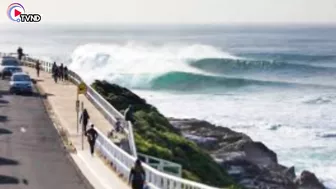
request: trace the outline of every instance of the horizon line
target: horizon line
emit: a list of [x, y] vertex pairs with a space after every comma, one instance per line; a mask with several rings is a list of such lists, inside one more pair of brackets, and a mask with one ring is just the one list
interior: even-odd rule
[[[318, 25], [325, 25], [336, 26], [336, 21], [334, 22], [219, 22], [195, 23], [192, 22], [188, 23], [177, 23], [172, 22], [162, 23], [151, 22], [137, 23], [125, 22], [121, 23], [115, 22], [95, 22], [91, 21], [85, 22], [72, 21], [68, 22], [60, 21], [51, 21], [43, 22], [43, 21], [38, 23], [34, 23], [34, 25], [38, 24], [42, 24], [63, 25], [114, 25], [135, 26], [140, 26], [151, 25], [166, 26], [164, 25], [171, 26], [169, 25], [181, 26], [185, 25], [185, 26], [214, 25], [240, 25], [249, 26], [247, 25], [256, 26], [261, 25], [268, 26], [272, 26], [293, 25], [301, 25], [299, 26], [305, 25], [309, 26], [310, 24], [311, 26]], [[0, 24], [4, 24], [13, 25], [19, 24], [9, 21], [0, 21]], [[31, 23], [23, 23], [26, 24], [33, 24]]]

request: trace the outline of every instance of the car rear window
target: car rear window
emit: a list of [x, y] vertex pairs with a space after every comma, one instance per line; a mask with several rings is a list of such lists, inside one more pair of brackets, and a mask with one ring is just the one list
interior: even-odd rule
[[14, 75], [13, 77], [13, 81], [30, 81], [30, 77], [27, 75]]
[[22, 72], [22, 68], [18, 67], [5, 67], [7, 68], [3, 68], [6, 70], [12, 72]]
[[19, 62], [17, 60], [13, 59], [3, 59], [1, 63], [1, 65], [6, 66], [19, 66]]

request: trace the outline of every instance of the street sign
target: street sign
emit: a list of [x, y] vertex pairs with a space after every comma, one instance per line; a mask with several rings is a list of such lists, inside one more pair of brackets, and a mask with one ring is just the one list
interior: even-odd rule
[[86, 84], [85, 86], [85, 82], [84, 84], [83, 82], [79, 84], [78, 87], [78, 94], [85, 94], [87, 89]]

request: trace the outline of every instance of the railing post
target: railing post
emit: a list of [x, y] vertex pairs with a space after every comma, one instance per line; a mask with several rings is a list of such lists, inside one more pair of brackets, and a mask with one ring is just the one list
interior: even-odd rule
[[133, 127], [130, 121], [127, 121], [128, 129], [129, 132], [128, 137], [129, 144], [131, 152], [135, 158], [136, 156], [137, 158], [137, 151], [135, 145], [134, 135], [133, 131]]

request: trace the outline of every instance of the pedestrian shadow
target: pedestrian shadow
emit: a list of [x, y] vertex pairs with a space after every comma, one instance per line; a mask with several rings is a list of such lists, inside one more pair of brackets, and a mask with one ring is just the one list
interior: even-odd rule
[[0, 100], [0, 104], [8, 104], [9, 102], [9, 101], [1, 99]]
[[[0, 185], [5, 184], [19, 184], [20, 182], [21, 181], [17, 178], [12, 176], [3, 175], [0, 175]], [[2, 157], [0, 157], [0, 166], [7, 165], [11, 166], [12, 165], [19, 165], [19, 162], [15, 160]]]
[[19, 165], [19, 162], [15, 160], [2, 157], [0, 157], [0, 166], [7, 165]]
[[19, 184], [20, 182], [20, 180], [15, 177], [3, 175], [0, 175], [0, 185], [3, 184]]
[[0, 122], [6, 122], [8, 120], [7, 116], [0, 115]]
[[32, 83], [35, 84], [38, 82], [43, 82], [45, 80], [41, 79], [32, 79]]
[[39, 93], [35, 94], [39, 97], [46, 99], [47, 98], [50, 96], [54, 96], [55, 95], [50, 93], [46, 93], [42, 94]]
[[19, 96], [23, 96], [32, 97], [36, 97], [47, 98], [49, 96], [53, 96], [55, 95], [50, 93], [42, 94], [38, 93], [40, 92], [33, 92], [31, 93], [18, 93], [14, 95]]
[[9, 95], [9, 93], [10, 95], [9, 90], [0, 90], [0, 96], [2, 97], [4, 95]]
[[8, 134], [12, 134], [13, 132], [9, 130], [4, 128], [0, 128], [0, 135]]

